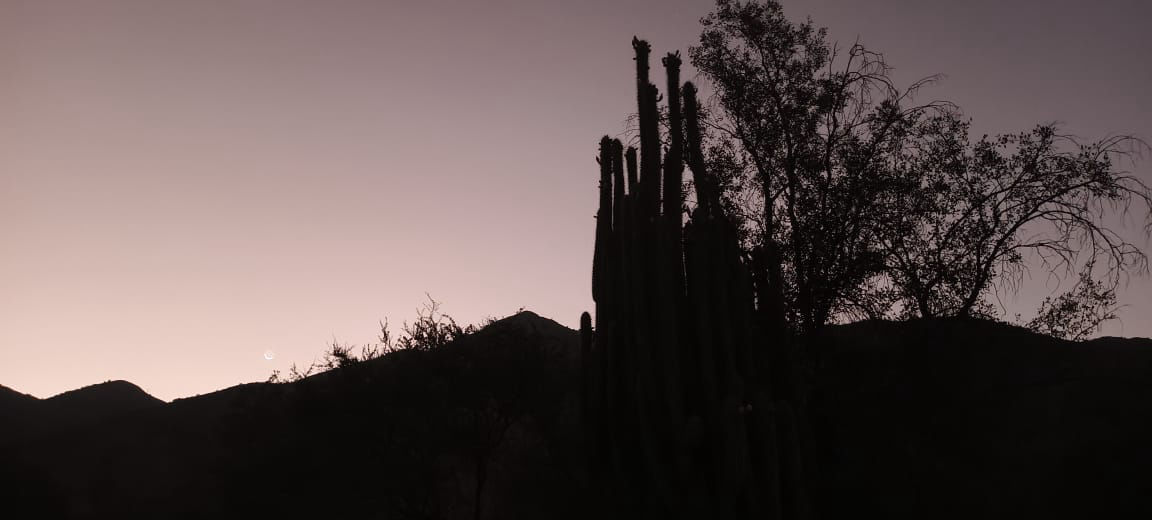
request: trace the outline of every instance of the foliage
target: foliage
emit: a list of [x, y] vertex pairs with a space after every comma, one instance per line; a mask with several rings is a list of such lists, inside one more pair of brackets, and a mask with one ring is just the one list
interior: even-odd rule
[[949, 102], [914, 103], [913, 95], [938, 78], [926, 77], [902, 89], [895, 87], [883, 56], [857, 43], [843, 52], [810, 22], [789, 22], [777, 0], [750, 2], [718, 0], [715, 10], [704, 18], [700, 44], [691, 49], [692, 64], [713, 84], [717, 109], [709, 114], [708, 164], [727, 182], [726, 207], [741, 220], [746, 262], [751, 269], [760, 309], [769, 309], [777, 300], [794, 330], [809, 333], [830, 321], [849, 318], [932, 316], [996, 316], [991, 299], [1001, 287], [1015, 291], [1032, 260], [1052, 275], [1071, 272], [1089, 261], [1101, 266], [1101, 290], [1113, 289], [1125, 274], [1146, 270], [1146, 255], [1105, 224], [1110, 210], [1152, 209], [1152, 191], [1138, 178], [1116, 166], [1147, 148], [1143, 142], [1124, 135], [1087, 143], [1059, 134], [1055, 124], [1040, 125], [1029, 132], [970, 140], [970, 122]]
[[440, 310], [440, 303], [428, 296], [428, 301], [416, 310], [416, 319], [411, 323], [403, 322], [401, 336], [394, 338], [386, 319], [379, 322], [380, 330], [377, 343], [367, 343], [359, 347], [333, 339], [322, 355], [321, 359], [301, 368], [294, 363], [285, 377], [279, 370], [273, 371], [267, 382], [278, 383], [300, 381], [314, 374], [354, 365], [400, 351], [428, 351], [440, 348], [458, 339], [472, 334], [495, 320], [487, 317], [480, 325], [460, 326], [455, 319]]
[[[883, 302], [876, 301], [883, 288], [874, 283], [884, 269], [882, 254], [876, 249], [879, 220], [884, 210], [878, 196], [887, 188], [881, 175], [886, 155], [907, 120], [948, 107], [946, 103], [910, 105], [912, 93], [936, 78], [925, 78], [902, 90], [893, 84], [883, 56], [855, 43], [842, 57], [839, 47], [826, 43], [824, 29], [816, 29], [810, 21], [797, 24], [786, 19], [778, 2], [742, 2], [719, 0], [715, 11], [704, 18], [700, 44], [690, 50], [693, 64], [713, 83], [719, 108], [710, 123], [713, 139], [709, 161], [717, 171], [738, 172], [736, 213], [743, 216], [747, 235], [746, 250], [758, 281], [758, 298], [765, 304], [773, 291], [781, 292], [792, 324], [802, 331], [811, 331], [839, 314], [868, 315], [883, 313]], [[771, 270], [780, 269], [779, 280], [772, 282]]]
[[1054, 298], [1046, 297], [1040, 306], [1038, 315], [1024, 325], [1028, 328], [1040, 333], [1063, 339], [1074, 341], [1082, 341], [1098, 330], [1104, 321], [1116, 319], [1117, 304], [1115, 290], [1107, 287], [1103, 282], [1093, 279], [1091, 275], [1092, 264], [1079, 274], [1079, 281], [1072, 289]]
[[884, 195], [889, 208], [880, 242], [888, 262], [887, 269], [906, 308], [922, 316], [978, 315], [997, 282], [1015, 289], [1033, 257], [1050, 274], [1069, 273], [1082, 264], [1103, 265], [1100, 291], [1114, 289], [1126, 272], [1146, 270], [1146, 255], [1105, 224], [1110, 210], [1129, 211], [1134, 202], [1147, 212], [1152, 206], [1152, 192], [1142, 180], [1114, 166], [1118, 159], [1125, 159], [1144, 145], [1138, 140], [1122, 136], [1084, 144], [1069, 136], [1060, 135], [1054, 125], [1039, 125], [1030, 132], [992, 137], [985, 136], [972, 143], [969, 138], [969, 122], [952, 111], [916, 122], [907, 133], [907, 141], [892, 154], [890, 189]]
[[440, 311], [440, 303], [429, 297], [427, 303], [417, 310], [417, 319], [409, 325], [406, 321], [402, 328], [403, 334], [392, 345], [387, 329], [386, 322], [381, 324], [380, 342], [384, 345], [383, 352], [386, 353], [399, 350], [429, 350], [439, 348], [457, 339], [476, 332], [480, 327], [473, 325], [469, 325], [462, 327], [450, 316]]

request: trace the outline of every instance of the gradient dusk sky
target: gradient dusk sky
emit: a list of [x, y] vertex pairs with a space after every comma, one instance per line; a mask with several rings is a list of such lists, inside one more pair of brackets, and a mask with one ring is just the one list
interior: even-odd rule
[[[590, 303], [590, 271], [598, 168], [593, 159], [600, 135], [621, 133], [635, 101], [631, 36], [650, 39], [656, 56], [694, 44], [711, 0], [580, 1], [192, 0], [0, 0], [0, 384], [41, 397], [109, 379], [127, 379], [166, 401], [265, 378], [274, 370], [313, 360], [333, 338], [357, 344], [373, 340], [379, 319], [390, 318], [394, 331], [430, 295], [462, 323], [509, 314], [523, 307], [572, 327]], [[885, 54], [900, 84], [937, 72], [948, 77], [920, 97], [955, 100], [972, 118], [977, 133], [1017, 132], [1041, 122], [1062, 121], [1067, 132], [1091, 139], [1122, 132], [1152, 140], [1152, 2], [1140, 0], [1060, 1], [1053, 0], [939, 1], [784, 0], [791, 18], [810, 16], [840, 43], [861, 42]], [[1137, 277], [1120, 293], [1122, 321], [1107, 325], [1104, 335], [1152, 336], [1152, 282]], [[1004, 296], [1009, 312], [1029, 315], [1038, 300], [1054, 290], [1038, 272], [1017, 297]], [[1126, 234], [1147, 250], [1134, 216]], [[1133, 168], [1152, 179], [1152, 157]]]

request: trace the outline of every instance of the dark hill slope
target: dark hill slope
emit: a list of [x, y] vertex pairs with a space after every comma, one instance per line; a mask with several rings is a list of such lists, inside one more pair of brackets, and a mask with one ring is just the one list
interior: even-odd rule
[[923, 320], [906, 323], [868, 322], [833, 328], [824, 347], [820, 385], [823, 410], [817, 421], [829, 451], [825, 505], [830, 517], [849, 517], [863, 510], [889, 517], [1009, 518], [1076, 515], [1097, 516], [1102, 512], [1139, 511], [1152, 514], [1152, 477], [1146, 471], [1152, 464], [1152, 341], [1109, 338], [1080, 343], [1061, 341], [1004, 324], [972, 320]]
[[[479, 496], [480, 518], [584, 518], [593, 499], [582, 492], [583, 457], [578, 416], [578, 333], [531, 313], [520, 313], [437, 350], [400, 352], [289, 384], [252, 383], [166, 404], [124, 398], [139, 405], [75, 426], [56, 428], [0, 446], [0, 498], [7, 511], [31, 511], [30, 518], [474, 518]], [[1064, 342], [1002, 324], [978, 321], [928, 320], [903, 323], [871, 322], [835, 327], [815, 346], [821, 360], [814, 408], [820, 482], [815, 493], [823, 518], [902, 517], [930, 518], [1109, 517], [1120, 511], [1150, 512], [1152, 452], [1152, 341], [1106, 338], [1084, 343]], [[123, 387], [108, 394], [130, 396], [136, 391]]]
[[38, 401], [38, 399], [33, 396], [19, 392], [1, 384], [0, 387], [0, 406], [6, 406], [13, 403]]
[[148, 394], [137, 386], [127, 381], [117, 380], [93, 385], [70, 391], [43, 400], [44, 406], [56, 413], [76, 417], [80, 416], [89, 417], [117, 415], [160, 406], [165, 402]]
[[553, 513], [552, 504], [575, 502], [573, 476], [565, 469], [577, 465], [575, 402], [577, 333], [528, 312], [495, 322], [479, 332], [433, 351], [404, 351], [288, 384], [247, 384], [90, 424], [84, 431], [67, 429], [27, 439], [0, 455], [19, 462], [8, 474], [10, 490], [36, 474], [35, 500], [14, 501], [37, 512], [36, 518], [53, 517], [35, 508], [45, 503], [64, 504], [57, 518], [472, 518], [479, 484], [483, 518], [572, 517], [579, 508]]
[[124, 381], [110, 381], [66, 392], [46, 399], [39, 399], [4, 388], [0, 392], [0, 418], [9, 427], [0, 429], [0, 445], [26, 437], [33, 437], [50, 434], [54, 432], [90, 428], [94, 422], [110, 420], [114, 421], [123, 416], [163, 406], [164, 402], [148, 394], [134, 384]]
[[35, 405], [39, 400], [33, 396], [21, 393], [5, 386], [0, 385], [0, 418], [5, 418], [22, 413], [22, 412]]
[[29, 417], [41, 401], [33, 396], [21, 393], [0, 384], [0, 445], [7, 438], [15, 435], [14, 429], [19, 425], [23, 425], [27, 423]]

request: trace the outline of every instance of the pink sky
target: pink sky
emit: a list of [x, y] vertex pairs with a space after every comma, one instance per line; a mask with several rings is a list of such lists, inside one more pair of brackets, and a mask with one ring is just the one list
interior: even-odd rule
[[[693, 44], [709, 0], [418, 2], [363, 0], [0, 0], [0, 383], [40, 397], [108, 379], [127, 379], [165, 400], [266, 378], [272, 370], [313, 359], [333, 338], [358, 344], [373, 339], [377, 321], [389, 316], [396, 328], [430, 294], [464, 323], [529, 309], [573, 327], [590, 306], [589, 275], [596, 195], [596, 146], [600, 135], [620, 133], [634, 101], [630, 39], [635, 34], [651, 40], [657, 55]], [[1119, 132], [1152, 138], [1151, 7], [1144, 1], [811, 1], [785, 2], [792, 18], [811, 16], [841, 42], [861, 41], [885, 53], [901, 83], [940, 71], [949, 77], [924, 95], [950, 99], [964, 107], [979, 132], [1019, 131], [1055, 119], [1086, 139]], [[1104, 334], [1152, 337], [1152, 282], [1138, 278], [1120, 296], [1127, 307]], [[1006, 305], [1026, 315], [1050, 289], [1039, 276]], [[1146, 161], [1136, 171], [1152, 176]]]

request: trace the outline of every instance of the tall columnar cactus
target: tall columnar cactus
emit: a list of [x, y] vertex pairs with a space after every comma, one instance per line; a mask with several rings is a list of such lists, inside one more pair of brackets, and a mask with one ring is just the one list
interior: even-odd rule
[[611, 151], [613, 147], [612, 140], [606, 135], [600, 142], [600, 155], [598, 159], [600, 166], [600, 201], [597, 215], [596, 238], [594, 253], [593, 274], [593, 297], [595, 301], [604, 300], [605, 286], [608, 282], [604, 273], [608, 259], [611, 238], [612, 222], [612, 188]]
[[679, 52], [667, 54], [663, 61], [667, 75], [669, 145], [664, 163], [663, 210], [669, 229], [676, 234], [682, 226], [682, 173], [684, 168], [683, 151], [683, 128], [679, 79], [681, 60]]
[[[593, 469], [618, 515], [638, 517], [794, 518], [805, 516], [797, 504], [787, 454], [792, 423], [787, 420], [788, 405], [773, 397], [767, 369], [767, 339], [754, 314], [752, 283], [742, 261], [736, 230], [722, 211], [718, 182], [706, 171], [695, 86], [679, 84], [680, 55], [670, 53], [664, 60], [668, 82], [668, 147], [662, 158], [657, 88], [649, 82], [649, 43], [634, 38], [641, 155], [606, 136], [600, 143], [600, 196], [593, 270], [593, 296], [596, 304], [595, 329], [586, 313], [582, 319], [583, 391]], [[686, 226], [683, 222], [681, 187], [685, 161], [692, 171], [697, 201]]]
[[593, 374], [595, 370], [594, 365], [595, 361], [592, 355], [593, 332], [591, 316], [586, 312], [581, 314], [580, 323], [581, 347], [581, 419], [586, 429], [594, 428], [592, 409], [594, 400], [593, 393]]
[[654, 219], [659, 213], [661, 163], [659, 126], [658, 93], [656, 86], [649, 82], [649, 67], [648, 60], [650, 52], [650, 46], [648, 42], [634, 38], [633, 43], [637, 65], [638, 107], [639, 124], [641, 197], [645, 215]]
[[626, 152], [627, 170], [627, 189], [628, 193], [637, 193], [639, 181], [637, 159], [637, 150], [633, 147], [628, 147]]

